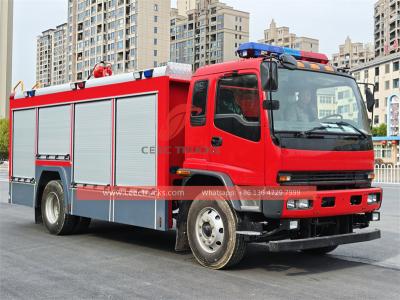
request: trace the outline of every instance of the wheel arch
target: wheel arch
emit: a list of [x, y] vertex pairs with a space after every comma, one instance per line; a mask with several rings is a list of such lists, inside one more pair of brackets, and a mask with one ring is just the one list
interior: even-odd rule
[[[219, 172], [208, 171], [200, 170], [196, 170], [188, 169], [190, 172], [190, 176], [184, 178], [181, 186], [224, 186], [226, 187], [234, 185], [230, 177], [226, 174]], [[193, 201], [193, 199], [179, 201], [179, 212], [177, 217], [176, 230], [176, 238], [175, 251], [185, 251], [189, 249], [189, 246], [187, 236], [187, 218], [190, 207]], [[240, 210], [240, 205], [239, 201], [230, 199], [229, 201], [232, 206], [235, 210]]]
[[36, 176], [37, 180], [35, 196], [35, 223], [42, 223], [41, 206], [41, 201], [44, 190], [47, 184], [51, 181], [56, 180], [60, 180], [62, 184], [64, 191], [66, 199], [65, 203], [69, 206], [69, 191], [68, 186], [67, 175], [65, 171], [61, 168], [55, 167], [49, 168], [42, 168], [38, 170]]

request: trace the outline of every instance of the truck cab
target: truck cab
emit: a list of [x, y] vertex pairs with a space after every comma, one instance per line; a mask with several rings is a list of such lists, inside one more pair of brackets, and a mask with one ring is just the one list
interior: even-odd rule
[[[382, 196], [381, 188], [372, 188], [374, 155], [367, 110], [356, 82], [353, 77], [330, 66], [326, 55], [254, 43], [242, 44], [238, 51], [241, 60], [203, 67], [194, 74], [190, 88], [185, 125], [185, 147], [199, 151], [188, 151], [185, 155], [184, 167], [179, 171], [187, 178], [183, 181], [190, 185], [219, 185], [233, 189], [249, 187], [258, 195], [251, 199], [241, 200], [238, 193], [230, 202], [238, 223], [237, 234], [247, 241], [266, 241], [271, 251], [300, 250], [325, 253], [333, 250], [340, 244], [379, 238], [379, 231], [356, 233], [352, 229], [368, 227], [371, 220], [378, 220]], [[285, 189], [307, 191], [294, 197], [283, 192], [280, 197], [268, 197], [266, 190], [281, 191]], [[213, 264], [207, 260], [207, 244], [209, 240], [205, 239], [194, 246], [201, 249], [203, 241], [205, 248], [196, 257], [208, 266]], [[209, 214], [218, 213], [218, 208], [210, 206]], [[204, 226], [201, 220], [196, 226]], [[201, 208], [206, 211], [207, 204]]]

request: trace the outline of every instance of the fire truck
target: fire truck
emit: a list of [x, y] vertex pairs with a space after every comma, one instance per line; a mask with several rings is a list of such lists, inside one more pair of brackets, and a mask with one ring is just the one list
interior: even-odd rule
[[[68, 84], [24, 91], [13, 94], [10, 100], [10, 203], [34, 207], [35, 222], [43, 224], [52, 235], [72, 234], [88, 227], [91, 219], [122, 223], [161, 231], [176, 230], [176, 251], [191, 251], [198, 262], [207, 268], [220, 269], [236, 265], [243, 257], [248, 243], [266, 243], [268, 251], [303, 251], [315, 254], [323, 254], [334, 250], [339, 245], [380, 239], [380, 230], [368, 229], [370, 222], [379, 220], [383, 190], [372, 186], [374, 155], [367, 109], [372, 112], [374, 104], [373, 93], [365, 87], [365, 102], [355, 79], [345, 72], [330, 66], [326, 55], [255, 43], [244, 43], [237, 49], [238, 60], [201, 67], [193, 75], [190, 65], [171, 63], [153, 69], [111, 76], [109, 70], [96, 70], [97, 77]], [[194, 188], [199, 194], [177, 198], [168, 196], [130, 200], [128, 196], [110, 193], [84, 197], [82, 192], [90, 189], [98, 191], [123, 189], [131, 187], [147, 187], [177, 189]], [[210, 187], [228, 191], [255, 187], [256, 197], [243, 199], [241, 194], [207, 197], [201, 192]], [[296, 194], [281, 192], [271, 198], [265, 191], [297, 190], [303, 191]]]

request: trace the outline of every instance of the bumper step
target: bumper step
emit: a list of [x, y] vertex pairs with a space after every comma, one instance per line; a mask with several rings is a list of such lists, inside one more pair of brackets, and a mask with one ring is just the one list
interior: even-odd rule
[[353, 233], [319, 237], [302, 239], [292, 240], [272, 241], [267, 243], [270, 252], [290, 251], [301, 250], [333, 246], [344, 244], [357, 243], [381, 238], [381, 232], [377, 229], [368, 231]]

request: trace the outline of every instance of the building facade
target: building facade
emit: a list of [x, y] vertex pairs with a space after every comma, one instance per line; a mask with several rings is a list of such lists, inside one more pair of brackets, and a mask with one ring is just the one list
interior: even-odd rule
[[178, 15], [185, 16], [187, 11], [192, 10], [194, 10], [196, 6], [196, 0], [177, 0], [177, 5]]
[[378, 57], [395, 53], [400, 53], [400, 46], [399, 48], [400, 40], [400, 0], [380, 0], [375, 3], [374, 8], [374, 23], [375, 25], [374, 30], [375, 52], [375, 56]]
[[339, 53], [334, 53], [331, 62], [333, 66], [340, 68], [352, 68], [358, 65], [366, 63], [374, 59], [374, 52], [372, 44], [365, 44], [357, 42], [353, 43], [349, 37], [347, 37], [344, 44], [339, 46]]
[[1, 64], [0, 73], [0, 118], [8, 118], [9, 102], [9, 98], [12, 87], [11, 83], [12, 77], [12, 44], [13, 22], [13, 0], [9, 0], [7, 1], [0, 1], [0, 66]]
[[388, 137], [373, 137], [375, 164], [380, 165], [390, 165], [400, 167], [400, 136], [390, 136]]
[[179, 14], [179, 9], [172, 9], [171, 14], [170, 53], [170, 61], [191, 64], [194, 70], [205, 65], [218, 63], [235, 59], [237, 49], [241, 44], [249, 41], [249, 13], [237, 10], [217, 0], [197, 0], [195, 4], [195, 9], [188, 10], [185, 15]]
[[88, 78], [95, 64], [101, 61], [111, 62], [115, 74], [154, 67], [166, 63], [169, 59], [169, 38], [170, 0], [69, 0], [68, 9], [67, 62], [67, 81], [74, 81]]
[[52, 85], [62, 84], [67, 82], [66, 66], [67, 30], [67, 23], [58, 26], [54, 29], [50, 29], [43, 32], [37, 39], [36, 66], [36, 83], [40, 86], [44, 87]]
[[319, 52], [319, 40], [314, 38], [306, 37], [300, 37], [295, 34], [290, 32], [289, 27], [281, 26], [283, 27], [277, 27], [276, 22], [272, 20], [269, 27], [264, 32], [264, 38], [258, 42], [260, 42], [273, 45], [280, 46], [297, 49], [304, 51]]
[[374, 59], [374, 60], [351, 69], [351, 72], [358, 82], [370, 83], [375, 85], [375, 104], [373, 124], [375, 126], [382, 124], [388, 124], [388, 135], [399, 135], [399, 104], [397, 104], [397, 111], [396, 108], [396, 103], [399, 103], [400, 93], [400, 56], [396, 53], [390, 55], [384, 56]]

